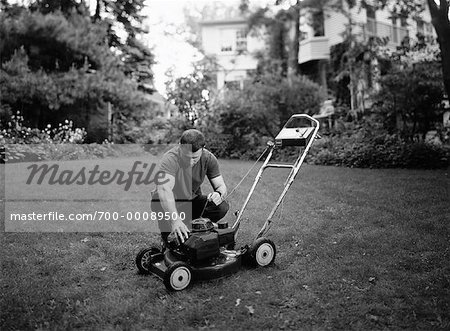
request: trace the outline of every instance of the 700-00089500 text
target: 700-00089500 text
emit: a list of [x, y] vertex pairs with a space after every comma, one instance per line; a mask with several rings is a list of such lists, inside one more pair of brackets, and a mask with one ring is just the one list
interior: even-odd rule
[[119, 220], [138, 221], [142, 220], [145, 221], [156, 221], [165, 220], [167, 221], [177, 219], [184, 221], [187, 215], [183, 212], [178, 213], [162, 212], [131, 212], [131, 211], [123, 213], [119, 212], [99, 211], [88, 213], [71, 213], [67, 215], [63, 213], [56, 212], [40, 213], [11, 213], [10, 218], [11, 221], [82, 221], [103, 221], [101, 220], [112, 221]]

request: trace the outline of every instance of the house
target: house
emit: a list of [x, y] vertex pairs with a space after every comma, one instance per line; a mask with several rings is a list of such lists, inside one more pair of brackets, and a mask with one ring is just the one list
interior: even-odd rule
[[256, 69], [257, 65], [257, 61], [253, 53], [258, 50], [264, 48], [264, 39], [248, 33], [247, 22], [246, 18], [242, 17], [230, 18], [204, 21], [200, 22], [201, 28], [201, 36], [203, 49], [206, 54], [216, 56], [218, 66], [217, 79], [217, 87], [219, 91], [225, 87], [232, 88], [242, 88], [244, 83], [250, 72]]
[[[373, 6], [347, 8], [346, 1], [336, 0], [344, 5], [342, 12], [325, 8], [323, 12], [312, 12], [309, 8], [302, 9], [300, 16], [300, 31], [301, 39], [299, 47], [299, 62], [301, 71], [327, 89], [327, 73], [329, 69], [330, 54], [333, 47], [344, 41], [344, 34], [351, 26], [351, 34], [361, 41], [366, 41], [371, 37], [387, 38], [388, 42], [387, 46], [393, 50], [403, 42], [405, 38], [415, 39], [418, 33], [422, 34], [425, 38], [436, 38], [428, 9], [419, 17], [393, 18], [388, 8], [378, 10]], [[264, 48], [264, 37], [247, 33], [247, 22], [244, 17], [204, 21], [200, 23], [203, 48], [206, 54], [216, 56], [219, 68], [217, 75], [217, 88], [242, 88], [246, 78], [257, 66], [257, 61], [253, 53]], [[367, 91], [372, 88], [377, 88], [377, 61], [370, 63], [370, 80], [366, 77], [356, 79], [350, 87], [351, 110], [362, 111], [369, 106], [369, 99]]]
[[399, 19], [393, 17], [388, 9], [377, 10], [374, 6], [348, 8], [347, 2], [343, 1], [343, 12], [326, 9], [322, 12], [312, 12], [305, 8], [300, 15], [300, 31], [302, 38], [299, 49], [299, 63], [303, 72], [312, 72], [316, 79], [322, 86], [326, 87], [326, 80], [327, 64], [330, 59], [330, 50], [334, 45], [341, 44], [344, 40], [343, 33], [351, 26], [351, 34], [361, 41], [367, 40], [371, 37], [388, 38], [388, 48], [394, 49], [401, 44], [406, 36], [414, 40], [419, 32], [426, 38], [432, 38], [436, 36], [431, 23], [431, 17], [427, 7], [420, 18], [407, 17]]
[[153, 104], [154, 104], [155, 114], [158, 117], [167, 118], [171, 118], [176, 111], [177, 111], [177, 107], [171, 103], [166, 99], [158, 92], [154, 92], [151, 94], [146, 94], [146, 98]]

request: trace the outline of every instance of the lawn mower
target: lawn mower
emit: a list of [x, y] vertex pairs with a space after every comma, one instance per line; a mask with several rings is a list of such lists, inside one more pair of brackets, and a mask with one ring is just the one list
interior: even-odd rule
[[[195, 280], [204, 280], [222, 277], [236, 272], [244, 265], [265, 267], [273, 264], [276, 254], [276, 248], [273, 242], [266, 237], [271, 225], [273, 217], [295, 178], [315, 138], [318, 138], [319, 121], [305, 114], [294, 114], [286, 123], [274, 140], [268, 142], [266, 150], [260, 156], [253, 166], [268, 152], [266, 159], [259, 170], [241, 209], [235, 212], [235, 222], [231, 227], [223, 219], [216, 224], [206, 218], [193, 219], [191, 223], [192, 227], [187, 240], [181, 243], [175, 238], [169, 242], [164, 250], [156, 247], [143, 248], [136, 256], [136, 262], [139, 272], [143, 274], [153, 274], [161, 278], [169, 291], [180, 291], [185, 289]], [[291, 169], [280, 195], [261, 229], [252, 243], [235, 250], [236, 236], [246, 207], [263, 173], [266, 168], [284, 168]], [[293, 164], [269, 163], [275, 150], [286, 146], [300, 146], [298, 156]], [[250, 173], [250, 169], [243, 179]]]

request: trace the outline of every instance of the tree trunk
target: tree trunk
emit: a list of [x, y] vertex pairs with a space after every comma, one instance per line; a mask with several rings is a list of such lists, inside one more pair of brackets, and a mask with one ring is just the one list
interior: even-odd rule
[[93, 17], [93, 21], [96, 22], [100, 20], [101, 2], [103, 0], [96, 0], [96, 6], [95, 13]]
[[293, 7], [293, 21], [294, 29], [292, 38], [291, 43], [289, 55], [288, 76], [289, 78], [295, 76], [299, 74], [299, 57], [298, 59], [299, 54], [300, 32], [300, 7], [299, 0], [296, 3]]
[[438, 42], [441, 50], [442, 66], [443, 80], [446, 93], [448, 98], [450, 98], [450, 22], [448, 17], [448, 13], [449, 7], [447, 0], [441, 0], [439, 6], [432, 0], [427, 0], [431, 15], [432, 19], [432, 23], [434, 27], [438, 37]]

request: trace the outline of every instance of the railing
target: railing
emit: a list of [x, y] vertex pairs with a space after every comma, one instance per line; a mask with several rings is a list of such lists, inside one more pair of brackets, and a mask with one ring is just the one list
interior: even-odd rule
[[390, 42], [394, 44], [400, 44], [403, 39], [408, 35], [408, 29], [390, 24], [377, 21], [373, 19], [367, 18], [367, 22], [364, 26], [364, 32], [365, 38], [372, 37], [388, 37]]

